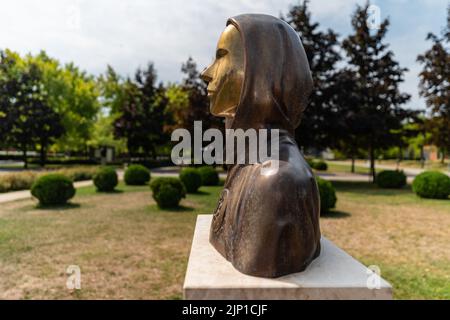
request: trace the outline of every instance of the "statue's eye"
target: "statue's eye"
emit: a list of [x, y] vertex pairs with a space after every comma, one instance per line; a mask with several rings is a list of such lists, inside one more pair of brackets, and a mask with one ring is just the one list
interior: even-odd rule
[[226, 55], [229, 52], [225, 49], [218, 49], [216, 52], [216, 59], [218, 59]]

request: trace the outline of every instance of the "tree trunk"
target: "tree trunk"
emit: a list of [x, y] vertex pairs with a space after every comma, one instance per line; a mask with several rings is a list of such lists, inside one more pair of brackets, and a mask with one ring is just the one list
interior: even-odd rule
[[28, 169], [27, 152], [27, 146], [28, 145], [24, 144], [22, 146], [22, 154], [24, 165], [24, 169]]
[[355, 157], [354, 153], [352, 153], [351, 158], [351, 173], [355, 173]]
[[421, 145], [420, 148], [420, 154], [421, 168], [423, 169], [425, 164], [424, 149], [424, 145]]
[[399, 148], [398, 159], [398, 163], [400, 163], [403, 159], [403, 150], [402, 146], [397, 147]]
[[444, 164], [445, 163], [445, 159], [446, 153], [444, 148], [442, 148], [441, 155], [441, 164]]
[[46, 161], [46, 148], [44, 143], [41, 143], [40, 154], [40, 165], [42, 168], [45, 167]]
[[370, 165], [370, 176], [372, 177], [372, 181], [374, 184], [376, 179], [375, 164], [375, 154], [373, 145], [372, 143], [369, 147]]

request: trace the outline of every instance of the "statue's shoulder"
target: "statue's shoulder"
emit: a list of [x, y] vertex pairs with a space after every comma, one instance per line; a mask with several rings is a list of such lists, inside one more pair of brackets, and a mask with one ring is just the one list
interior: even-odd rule
[[254, 172], [255, 176], [255, 187], [276, 191], [294, 192], [300, 188], [307, 188], [315, 185], [315, 178], [311, 170], [308, 166], [301, 163], [297, 163], [293, 164], [287, 161], [277, 160], [269, 160], [259, 165]]
[[288, 213], [298, 207], [299, 203], [305, 203], [299, 199], [308, 199], [308, 202], [318, 202], [318, 192], [315, 178], [309, 167], [290, 163], [286, 161], [279, 161], [271, 164], [266, 163], [255, 165], [253, 170], [251, 179], [246, 180], [248, 183], [245, 187], [242, 200], [244, 201], [246, 210], [262, 212], [266, 215], [278, 214], [282, 212]]

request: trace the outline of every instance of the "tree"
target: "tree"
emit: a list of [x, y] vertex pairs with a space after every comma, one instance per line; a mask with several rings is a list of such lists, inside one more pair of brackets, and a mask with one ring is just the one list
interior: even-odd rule
[[197, 65], [193, 59], [190, 56], [187, 61], [183, 64], [181, 69], [185, 76], [180, 87], [188, 94], [188, 109], [186, 113], [186, 117], [184, 123], [184, 128], [188, 129], [192, 134], [193, 130], [194, 121], [202, 121], [203, 128], [207, 129], [212, 127], [219, 128], [223, 127], [221, 119], [212, 115], [209, 110], [209, 101], [207, 95], [207, 85], [200, 77], [200, 73], [197, 69]]
[[126, 141], [123, 139], [116, 139], [114, 136], [114, 129], [113, 125], [114, 121], [114, 117], [107, 113], [99, 112], [95, 123], [93, 127], [93, 131], [90, 139], [87, 144], [91, 147], [99, 148], [105, 146], [114, 147], [117, 153], [122, 153], [126, 151]]
[[450, 152], [450, 52], [449, 48], [450, 40], [450, 6], [448, 7], [447, 26], [443, 31], [441, 38], [431, 33], [427, 34], [427, 40], [432, 40], [432, 47], [423, 54], [418, 56], [417, 60], [423, 65], [423, 69], [420, 75], [420, 83], [419, 85], [420, 93], [426, 100], [426, 104], [430, 111], [431, 115], [430, 123], [433, 130], [433, 142], [442, 150], [442, 162], [444, 162], [445, 154]]
[[407, 110], [409, 111], [404, 110], [409, 114], [404, 114], [404, 118], [400, 129], [392, 130], [392, 138], [396, 145], [398, 150], [397, 157], [398, 164], [403, 161], [404, 153], [405, 149], [416, 146], [420, 149], [422, 168], [424, 165], [424, 153], [423, 149], [426, 138], [425, 124], [424, 119], [421, 111]]
[[149, 63], [146, 70], [138, 69], [136, 72], [134, 81], [128, 79], [123, 83], [120, 94], [121, 104], [118, 111], [119, 115], [114, 122], [114, 136], [117, 138], [125, 138], [127, 142], [127, 148], [130, 155], [137, 155], [143, 152], [145, 156], [150, 154], [154, 156], [156, 153], [156, 146], [160, 145], [169, 140], [163, 130], [165, 121], [165, 109], [167, 105], [167, 99], [165, 95], [165, 90], [162, 84], [155, 85], [157, 77], [156, 72], [152, 63]]
[[341, 89], [337, 80], [339, 72], [336, 65], [341, 59], [338, 49], [338, 36], [333, 30], [319, 31], [319, 23], [311, 21], [311, 14], [308, 8], [308, 1], [303, 1], [302, 3], [291, 7], [286, 18], [281, 17], [296, 30], [301, 38], [309, 63], [313, 79], [314, 89], [310, 97], [309, 104], [305, 111], [300, 125], [296, 131], [296, 139], [301, 146], [306, 147], [322, 148], [333, 145], [336, 141], [337, 133], [342, 132], [336, 127], [339, 116], [339, 104], [336, 100], [336, 95]]
[[7, 147], [10, 142], [10, 134], [16, 114], [11, 108], [12, 103], [15, 102], [15, 98], [9, 94], [12, 92], [19, 92], [20, 88], [20, 84], [19, 75], [20, 75], [19, 62], [22, 63], [19, 55], [9, 50], [0, 51], [0, 142], [3, 147]]
[[124, 100], [124, 88], [122, 79], [112, 67], [108, 64], [105, 75], [100, 75], [98, 79], [98, 84], [100, 92], [101, 100], [101, 107], [103, 108], [102, 112], [113, 116], [118, 115], [123, 104]]
[[127, 152], [126, 139], [115, 137], [115, 130], [114, 123], [121, 115], [120, 108], [124, 105], [125, 89], [124, 91], [125, 86], [120, 75], [110, 66], [108, 64], [106, 72], [104, 75], [100, 75], [97, 80], [100, 97], [100, 106], [93, 129], [93, 133], [90, 140], [88, 141], [88, 145], [92, 147], [113, 146], [118, 153]]
[[399, 85], [403, 80], [403, 74], [407, 69], [401, 68], [394, 58], [393, 52], [388, 49], [388, 45], [383, 42], [390, 21], [386, 18], [379, 26], [378, 30], [370, 30], [367, 24], [368, 17], [367, 10], [369, 6], [369, 2], [364, 6], [358, 5], [352, 17], [353, 34], [349, 35], [343, 42], [342, 46], [347, 56], [349, 68], [352, 71], [355, 83], [354, 87], [350, 89], [355, 101], [354, 118], [358, 120], [361, 131], [357, 137], [361, 144], [365, 145], [369, 153], [371, 175], [374, 182], [376, 177], [375, 166], [375, 154], [377, 150], [388, 147], [396, 142], [392, 140], [392, 130], [399, 129], [406, 112], [400, 106], [409, 100], [410, 95], [399, 92]]
[[66, 64], [62, 71], [64, 82], [64, 90], [62, 96], [62, 100], [60, 106], [54, 106], [55, 110], [62, 114], [63, 118], [62, 122], [67, 132], [58, 140], [57, 145], [60, 150], [82, 152], [87, 153], [87, 143], [91, 137], [93, 131], [93, 127], [100, 107], [99, 100], [99, 90], [98, 85], [94, 77], [85, 73], [73, 64]]
[[94, 77], [81, 70], [72, 63], [62, 66], [59, 61], [48, 56], [45, 51], [41, 51], [40, 53], [34, 56], [30, 54], [24, 57], [27, 62], [36, 64], [42, 72], [43, 76], [43, 83], [45, 88], [48, 93], [48, 105], [57, 113], [61, 115], [65, 132], [56, 142], [57, 149], [61, 151], [79, 152], [86, 153], [87, 149], [87, 141], [90, 139], [93, 127], [99, 107], [99, 92], [97, 83]]
[[49, 146], [53, 144], [56, 140], [64, 134], [65, 130], [62, 124], [62, 117], [51, 108], [43, 104], [34, 111], [32, 116], [34, 120], [34, 137], [36, 142], [39, 147], [40, 157], [40, 163], [41, 167], [45, 166], [47, 158], [47, 153]]
[[357, 94], [353, 90], [356, 85], [356, 76], [353, 70], [346, 68], [337, 73], [337, 81], [340, 90], [336, 92], [335, 99], [339, 108], [338, 112], [340, 116], [334, 119], [335, 137], [335, 145], [339, 150], [343, 154], [351, 159], [351, 172], [355, 173], [355, 159], [363, 154], [362, 149], [363, 151], [364, 146], [360, 138], [365, 132], [365, 125], [363, 117], [359, 111], [358, 98]]
[[0, 96], [2, 96], [0, 107], [0, 113], [5, 116], [0, 117], [0, 126], [1, 130], [5, 136], [5, 141], [21, 150], [23, 155], [24, 167], [27, 168], [28, 164], [27, 152], [29, 148], [35, 148], [39, 145], [40, 153], [40, 161], [42, 166], [45, 166], [46, 154], [49, 145], [64, 133], [64, 129], [61, 123], [61, 116], [52, 109], [49, 104], [50, 99], [48, 90], [46, 88], [43, 73], [38, 64], [31, 61], [21, 59], [19, 55], [7, 50], [0, 53], [1, 64], [0, 75]]
[[189, 108], [189, 95], [187, 91], [180, 85], [176, 84], [169, 84], [166, 89], [166, 95], [168, 102], [166, 113], [167, 121], [165, 131], [171, 131], [178, 128], [184, 128], [186, 124], [186, 119], [188, 118]]

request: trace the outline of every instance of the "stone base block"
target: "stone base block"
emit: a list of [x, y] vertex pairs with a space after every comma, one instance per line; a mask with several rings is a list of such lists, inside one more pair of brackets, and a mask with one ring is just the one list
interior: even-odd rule
[[273, 279], [248, 276], [238, 271], [225, 259], [217, 252], [209, 242], [209, 232], [212, 215], [199, 215], [197, 221], [183, 289], [184, 298], [189, 300], [212, 299], [226, 300], [231, 299], [243, 300], [248, 299], [265, 299], [269, 300], [280, 299], [392, 299], [392, 288], [390, 284], [374, 273], [323, 236], [321, 242], [322, 248], [321, 255], [312, 262], [305, 271]]

